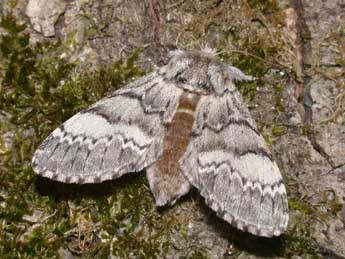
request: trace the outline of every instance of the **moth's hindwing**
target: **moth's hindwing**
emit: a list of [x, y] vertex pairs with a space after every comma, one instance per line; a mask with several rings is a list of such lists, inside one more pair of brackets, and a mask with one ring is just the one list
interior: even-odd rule
[[43, 176], [65, 183], [94, 183], [117, 178], [128, 172], [136, 172], [156, 161], [162, 152], [162, 144], [165, 132], [165, 125], [171, 121], [177, 108], [182, 90], [169, 83], [164, 82], [155, 72], [145, 77], [141, 78], [124, 88], [114, 92], [111, 96], [103, 99], [84, 111], [77, 114], [68, 120], [50, 134], [37, 150], [33, 158], [32, 164], [35, 172]]
[[238, 228], [260, 236], [269, 236], [279, 235], [286, 230], [288, 219], [288, 212], [286, 192], [279, 169], [269, 153], [263, 138], [259, 133], [255, 122], [251, 117], [238, 91], [234, 89], [233, 91], [229, 91], [220, 96], [215, 95], [205, 96], [201, 98], [196, 111], [196, 117], [193, 127], [193, 135], [185, 153], [180, 162], [182, 170], [192, 184], [199, 189], [207, 204], [221, 217]]

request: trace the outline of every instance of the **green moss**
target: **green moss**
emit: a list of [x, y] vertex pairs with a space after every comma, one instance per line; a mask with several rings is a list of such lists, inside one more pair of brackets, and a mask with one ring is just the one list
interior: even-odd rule
[[311, 205], [299, 199], [294, 198], [290, 198], [288, 202], [289, 202], [289, 208], [293, 210], [297, 210], [304, 214], [310, 215], [314, 213], [314, 210], [313, 210]]
[[[111, 236], [116, 237], [108, 241], [112, 248], [113, 254], [121, 257], [125, 257], [130, 254], [134, 256], [146, 255], [148, 257], [158, 257], [160, 242], [157, 242], [160, 236], [161, 232], [151, 233], [152, 229], [159, 226], [157, 215], [153, 213], [154, 209], [154, 202], [146, 185], [146, 178], [142, 175], [138, 177], [133, 177], [129, 176], [122, 179], [115, 184], [119, 188], [113, 189], [113, 195], [106, 197], [101, 197], [96, 200], [95, 207], [97, 209], [98, 221], [102, 221], [103, 230]], [[147, 231], [152, 234], [144, 238], [144, 231]], [[150, 225], [154, 222], [158, 223], [156, 226]], [[148, 223], [139, 223], [143, 220]]]
[[314, 128], [313, 124], [307, 123], [303, 123], [305, 124], [300, 125], [300, 133], [305, 136], [310, 136], [308, 135], [313, 134]]
[[335, 216], [342, 210], [343, 206], [343, 205], [338, 199], [334, 199], [330, 202], [330, 206], [329, 206], [331, 214], [334, 216]]
[[280, 136], [285, 134], [287, 131], [287, 127], [282, 125], [276, 125], [272, 127], [271, 131], [272, 135], [276, 136]]
[[319, 247], [315, 241], [310, 238], [307, 238], [303, 236], [304, 235], [299, 236], [297, 234], [293, 235], [289, 235], [285, 237], [282, 241], [282, 245], [283, 249], [282, 248], [281, 254], [286, 257], [289, 258], [294, 255], [304, 256], [302, 257], [304, 258], [324, 258], [320, 255], [320, 251]]
[[330, 189], [331, 190], [326, 190], [321, 193], [321, 201], [322, 199], [320, 206], [326, 207], [325, 208], [327, 212], [324, 213], [323, 218], [327, 218], [331, 216], [337, 216], [337, 215], [342, 209], [343, 205], [340, 201], [339, 198], [334, 190]]
[[247, 2], [251, 8], [259, 10], [263, 13], [266, 14], [270, 14], [279, 11], [280, 9], [276, 0], [248, 0]]
[[241, 94], [250, 100], [252, 100], [255, 96], [256, 95], [259, 82], [255, 81], [251, 81], [253, 82], [243, 82], [239, 83], [236, 85], [239, 90], [240, 90]]
[[[328, 218], [336, 215], [341, 210], [342, 206], [338, 201], [337, 197], [333, 191], [323, 192], [324, 201], [314, 206], [302, 200], [294, 198], [289, 198], [289, 207], [290, 211], [294, 211], [293, 215], [290, 219], [290, 231], [281, 239], [282, 243], [280, 254], [286, 257], [290, 257], [294, 255], [299, 255], [304, 257], [302, 258], [324, 258], [326, 252], [323, 249], [312, 237], [310, 225], [311, 226], [315, 225], [315, 221], [324, 221]], [[318, 208], [324, 206], [327, 208], [327, 212], [322, 212], [325, 210], [318, 210]], [[332, 211], [336, 214], [330, 213], [328, 212]]]
[[236, 52], [236, 51], [232, 54], [231, 59], [232, 63], [237, 67], [245, 71], [249, 74], [258, 77], [262, 76], [273, 66], [264, 60], [268, 60], [278, 53], [278, 48], [265, 40], [262, 35], [254, 34], [256, 35], [248, 35], [246, 39], [244, 39], [243, 45], [247, 49], [244, 51]]

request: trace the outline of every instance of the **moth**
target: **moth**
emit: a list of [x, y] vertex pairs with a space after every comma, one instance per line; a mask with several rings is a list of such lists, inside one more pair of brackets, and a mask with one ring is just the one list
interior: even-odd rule
[[176, 50], [171, 52], [169, 62], [155, 71], [130, 83], [70, 118], [51, 133], [35, 152], [32, 162], [33, 170], [40, 175], [64, 183], [97, 183], [117, 178], [129, 172], [139, 172], [146, 168], [146, 175], [157, 206], [172, 205], [194, 186], [205, 199], [207, 205], [215, 211], [217, 215], [238, 229], [260, 236], [270, 237], [279, 235], [286, 230], [288, 221], [288, 210], [286, 190], [278, 167], [271, 155], [235, 84], [236, 81], [249, 81], [253, 79], [237, 68], [218, 60], [213, 51], [188, 51]]

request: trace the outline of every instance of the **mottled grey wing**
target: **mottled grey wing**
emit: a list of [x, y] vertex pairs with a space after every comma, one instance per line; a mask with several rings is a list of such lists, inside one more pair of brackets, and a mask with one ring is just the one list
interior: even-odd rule
[[247, 108], [243, 105], [241, 95], [235, 91], [231, 93], [226, 91], [222, 96], [205, 96], [201, 98], [196, 111], [196, 116], [193, 128], [193, 133], [186, 151], [180, 162], [182, 170], [192, 184], [198, 189], [208, 205], [221, 217], [231, 224], [238, 228], [260, 236], [269, 236], [279, 235], [286, 230], [288, 219], [287, 197], [286, 192], [279, 169], [270, 155], [263, 138], [258, 132], [255, 121], [251, 117]]
[[39, 147], [33, 157], [32, 165], [35, 172], [43, 176], [65, 183], [94, 183], [117, 178], [126, 173], [139, 171], [157, 160], [162, 153], [162, 143], [166, 130], [165, 125], [171, 121], [179, 103], [179, 99], [182, 91], [171, 84], [164, 82], [155, 72], [131, 83], [127, 87], [114, 92], [111, 96], [105, 98], [83, 111], [73, 116], [52, 132], [49, 136]]

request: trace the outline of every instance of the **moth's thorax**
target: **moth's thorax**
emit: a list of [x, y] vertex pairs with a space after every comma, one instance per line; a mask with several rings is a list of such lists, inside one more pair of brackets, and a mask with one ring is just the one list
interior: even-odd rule
[[199, 94], [216, 94], [220, 95], [227, 91], [233, 92], [235, 89], [234, 81], [252, 80], [251, 76], [246, 76], [243, 72], [236, 68], [231, 66], [230, 65], [215, 58], [215, 54], [210, 52], [194, 51], [175, 51], [171, 53], [171, 59], [167, 65], [159, 69], [158, 73], [167, 81], [174, 83], [178, 87], [191, 92]]
[[156, 199], [157, 205], [172, 204], [181, 196], [188, 192], [191, 186], [182, 172], [179, 163], [179, 161], [185, 152], [191, 135], [194, 121], [194, 114], [197, 104], [200, 99], [198, 95], [192, 93], [184, 92], [181, 96], [178, 108], [169, 126], [163, 141], [163, 153], [159, 160], [148, 168], [147, 169], [147, 175], [150, 186]]

